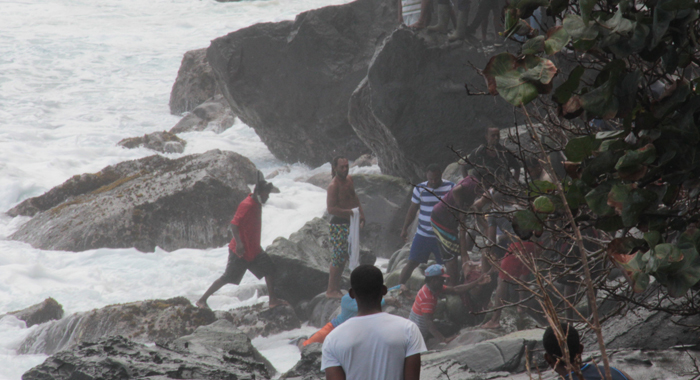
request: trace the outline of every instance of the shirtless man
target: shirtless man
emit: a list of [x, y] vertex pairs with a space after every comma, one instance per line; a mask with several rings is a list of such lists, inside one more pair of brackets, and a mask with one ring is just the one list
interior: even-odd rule
[[327, 210], [332, 216], [330, 223], [330, 240], [332, 251], [329, 280], [326, 296], [330, 298], [340, 298], [344, 295], [340, 292], [340, 281], [345, 265], [349, 258], [348, 245], [349, 228], [350, 220], [354, 208], [359, 208], [360, 220], [360, 228], [364, 228], [365, 220], [364, 213], [359, 200], [355, 192], [353, 180], [348, 174], [349, 170], [349, 164], [347, 159], [343, 157], [335, 157], [332, 162], [332, 180], [327, 190]]

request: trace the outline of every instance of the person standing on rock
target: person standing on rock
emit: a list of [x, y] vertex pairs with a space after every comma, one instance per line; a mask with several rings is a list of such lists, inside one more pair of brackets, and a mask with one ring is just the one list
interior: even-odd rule
[[239, 205], [231, 223], [231, 229], [233, 233], [233, 238], [229, 244], [229, 253], [227, 266], [223, 275], [213, 283], [200, 299], [196, 302], [196, 306], [202, 308], [208, 308], [207, 301], [210, 296], [226, 284], [239, 284], [246, 270], [250, 270], [258, 279], [265, 278], [269, 296], [269, 307], [273, 308], [287, 303], [283, 300], [276, 297], [274, 287], [275, 266], [268, 254], [260, 247], [262, 206], [269, 199], [270, 193], [279, 193], [279, 189], [262, 179], [256, 185], [253, 193], [248, 195]]
[[[583, 346], [580, 342], [580, 337], [578, 332], [572, 324], [562, 323], [560, 328], [563, 335], [561, 343], [566, 345], [569, 355], [569, 362], [574, 368], [578, 368], [584, 380], [599, 380], [606, 379], [605, 369], [602, 364], [589, 363], [583, 364], [582, 361]], [[562, 345], [560, 343], [553, 328], [550, 325], [544, 332], [542, 340], [545, 351], [546, 352], [544, 356], [546, 361], [562, 379], [569, 380], [579, 380], [578, 375], [565, 363]], [[610, 373], [612, 380], [633, 380], [628, 374], [616, 368], [611, 366]]]
[[442, 179], [442, 169], [436, 164], [428, 165], [426, 176], [428, 180], [415, 186], [409, 207], [402, 230], [401, 236], [405, 241], [408, 237], [408, 230], [419, 211], [417, 229], [412, 242], [408, 260], [401, 272], [399, 279], [402, 291], [407, 291], [406, 283], [417, 266], [421, 263], [426, 263], [432, 253], [437, 264], [443, 264], [437, 239], [434, 234], [430, 219], [433, 208], [456, 184]]
[[332, 331], [323, 342], [321, 371], [325, 371], [327, 380], [354, 380], [377, 379], [389, 380], [420, 379], [421, 353], [426, 351], [425, 343], [417, 326], [405, 318], [382, 312], [381, 301], [387, 290], [383, 283], [382, 271], [372, 265], [359, 265], [351, 274], [349, 295], [358, 302], [358, 316], [349, 319]]
[[349, 174], [349, 164], [347, 159], [339, 156], [332, 159], [332, 180], [327, 190], [327, 211], [332, 217], [330, 221], [330, 241], [332, 249], [331, 262], [329, 273], [329, 281], [326, 296], [330, 298], [340, 298], [344, 295], [340, 290], [340, 282], [345, 265], [349, 258], [349, 240], [351, 219], [355, 213], [353, 209], [358, 209], [360, 219], [359, 224], [360, 228], [364, 228], [365, 220], [364, 213], [358, 197], [355, 191], [353, 181]]
[[494, 127], [486, 128], [485, 138], [486, 143], [481, 145], [472, 151], [467, 157], [469, 161], [474, 167], [472, 171], [478, 173], [486, 188], [502, 186], [510, 182], [517, 182], [520, 174], [520, 165], [515, 155], [512, 153], [500, 143], [500, 132], [498, 128]]

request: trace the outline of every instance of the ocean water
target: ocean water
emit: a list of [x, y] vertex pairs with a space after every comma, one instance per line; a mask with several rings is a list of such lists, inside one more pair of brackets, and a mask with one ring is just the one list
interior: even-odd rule
[[[0, 313], [24, 308], [52, 297], [62, 304], [67, 315], [116, 303], [183, 296], [195, 301], [223, 271], [228, 253], [225, 247], [206, 250], [183, 250], [144, 254], [132, 249], [101, 249], [82, 252], [44, 251], [6, 238], [29, 218], [5, 216], [4, 212], [25, 199], [41, 194], [77, 174], [100, 171], [105, 166], [154, 154], [146, 149], [127, 150], [115, 145], [121, 139], [170, 129], [180, 118], [169, 114], [168, 99], [184, 52], [208, 46], [210, 40], [254, 23], [290, 19], [303, 11], [349, 0], [276, 0], [221, 3], [211, 0], [3, 0], [0, 24]], [[325, 207], [324, 190], [296, 180], [330, 168], [326, 166], [314, 170], [296, 163], [272, 181], [283, 191], [272, 196], [263, 210], [263, 245], [280, 236], [287, 237], [313, 217], [321, 216]], [[248, 157], [266, 174], [286, 165], [275, 159], [251, 128], [239, 121], [224, 133], [196, 132], [181, 135], [188, 143], [185, 154], [201, 153], [214, 148], [235, 151]], [[30, 330], [13, 317], [0, 318], [0, 379], [19, 379], [23, 373], [46, 359], [46, 355], [16, 355], [15, 349]], [[300, 355], [294, 346], [279, 344], [294, 336], [307, 334], [314, 329], [307, 328], [253, 341], [281, 373], [295, 364]], [[229, 284], [209, 299], [213, 309], [225, 309], [267, 300], [264, 296], [241, 301], [232, 295], [236, 287]], [[242, 284], [259, 282], [248, 273]], [[168, 154], [173, 159], [182, 155]]]

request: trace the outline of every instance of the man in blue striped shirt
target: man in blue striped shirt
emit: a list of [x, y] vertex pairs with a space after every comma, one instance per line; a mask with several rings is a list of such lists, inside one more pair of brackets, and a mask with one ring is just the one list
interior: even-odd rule
[[401, 235], [406, 241], [408, 234], [408, 229], [414, 220], [417, 213], [419, 211], [417, 230], [412, 243], [409, 258], [401, 273], [399, 280], [402, 290], [406, 290], [406, 283], [417, 266], [421, 263], [426, 263], [432, 252], [437, 263], [442, 265], [443, 261], [440, 254], [437, 238], [435, 237], [431, 223], [431, 215], [433, 208], [439, 201], [444, 196], [456, 185], [452, 181], [442, 180], [442, 169], [436, 164], [431, 164], [427, 170], [426, 176], [428, 180], [419, 184], [414, 188], [410, 206], [406, 216]]

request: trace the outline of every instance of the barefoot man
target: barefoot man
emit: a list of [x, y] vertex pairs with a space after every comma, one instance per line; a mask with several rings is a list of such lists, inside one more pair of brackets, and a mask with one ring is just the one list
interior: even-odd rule
[[349, 170], [349, 164], [347, 159], [343, 157], [335, 157], [332, 161], [332, 180], [327, 190], [327, 210], [332, 216], [330, 223], [330, 241], [332, 249], [331, 263], [329, 273], [329, 281], [326, 296], [330, 298], [340, 298], [344, 295], [340, 292], [340, 283], [343, 270], [349, 258], [348, 245], [350, 218], [352, 217], [354, 208], [359, 208], [360, 222], [360, 228], [364, 227], [365, 220], [363, 210], [355, 192], [353, 180], [348, 174]]
[[256, 186], [253, 193], [248, 195], [239, 205], [231, 223], [231, 229], [233, 233], [233, 238], [229, 244], [229, 254], [227, 266], [223, 275], [215, 281], [200, 299], [196, 302], [196, 306], [202, 308], [208, 308], [207, 299], [226, 284], [239, 284], [246, 270], [250, 270], [258, 279], [265, 277], [269, 298], [269, 307], [271, 308], [288, 303], [276, 297], [274, 287], [275, 266], [270, 257], [260, 246], [262, 206], [268, 200], [270, 193], [279, 193], [279, 189], [262, 179]]

